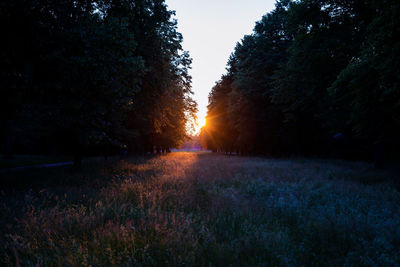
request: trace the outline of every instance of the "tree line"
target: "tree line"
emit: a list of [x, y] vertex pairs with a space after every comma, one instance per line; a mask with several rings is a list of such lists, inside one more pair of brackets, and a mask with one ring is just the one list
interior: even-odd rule
[[192, 98], [190, 70], [191, 59], [188, 53], [181, 48], [182, 36], [177, 30], [177, 21], [173, 19], [174, 11], [169, 10], [164, 0], [89, 0], [80, 1], [59, 0], [6, 0], [0, 4], [0, 23], [2, 30], [0, 80], [2, 95], [0, 99], [1, 151], [10, 158], [15, 152], [32, 153], [50, 153], [73, 154], [78, 165], [84, 153], [109, 153], [121, 150], [134, 153], [142, 153], [156, 150], [160, 152], [179, 145], [186, 137], [186, 129], [196, 116], [197, 105]]
[[337, 156], [342, 158], [375, 159], [377, 165], [382, 166], [384, 155], [398, 158], [400, 145], [400, 65], [400, 2], [395, 0], [296, 0], [281, 0], [276, 2], [276, 8], [256, 23], [253, 33], [244, 37], [237, 45], [227, 64], [227, 72], [216, 84], [209, 95], [207, 123], [201, 132], [202, 141], [210, 150], [245, 154], [284, 155], [292, 154]]

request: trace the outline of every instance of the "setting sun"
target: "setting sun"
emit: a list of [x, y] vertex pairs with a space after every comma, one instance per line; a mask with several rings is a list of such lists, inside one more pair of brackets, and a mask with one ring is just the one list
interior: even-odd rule
[[205, 126], [206, 124], [206, 118], [203, 116], [197, 118], [197, 122], [195, 126], [195, 131], [196, 133], [200, 133], [201, 128]]

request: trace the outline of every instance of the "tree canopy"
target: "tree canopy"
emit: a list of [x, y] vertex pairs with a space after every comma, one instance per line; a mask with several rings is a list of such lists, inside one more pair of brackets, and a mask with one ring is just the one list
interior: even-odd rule
[[172, 18], [174, 11], [168, 10], [164, 0], [88, 0], [84, 1], [50, 0], [11, 0], [1, 2], [0, 16], [3, 40], [1, 50], [1, 85], [2, 94], [0, 106], [1, 142], [3, 152], [10, 155], [17, 150], [35, 152], [57, 151], [61, 153], [74, 153], [78, 159], [87, 147], [123, 149], [133, 152], [151, 151], [156, 146], [159, 150], [177, 146], [184, 140], [188, 123], [195, 117], [197, 106], [191, 97], [191, 78], [188, 73], [191, 63], [190, 55], [181, 48], [182, 36], [177, 30], [177, 22]]
[[210, 94], [206, 127], [202, 129], [202, 140], [210, 149], [228, 152], [277, 155], [299, 154], [308, 155], [334, 155], [359, 158], [374, 154], [376, 150], [394, 151], [399, 145], [399, 69], [398, 63], [399, 41], [400, 6], [396, 1], [312, 0], [302, 0], [296, 1], [283, 0], [277, 1], [275, 9], [257, 22], [252, 34], [244, 36], [238, 43], [228, 62], [227, 73], [218, 81]]

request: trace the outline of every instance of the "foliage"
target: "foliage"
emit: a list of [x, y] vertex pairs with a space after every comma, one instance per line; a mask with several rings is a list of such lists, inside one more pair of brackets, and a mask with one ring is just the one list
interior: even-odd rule
[[376, 1], [375, 6], [378, 14], [368, 27], [366, 40], [362, 47], [360, 55], [353, 58], [349, 64], [340, 74], [338, 78], [335, 82], [329, 89], [338, 106], [347, 111], [349, 115], [341, 126], [351, 128], [354, 133], [365, 138], [369, 138], [376, 142], [386, 142], [397, 139], [400, 133], [400, 92], [399, 67], [397, 59], [400, 55], [400, 42], [396, 39], [400, 34], [399, 30], [400, 24], [399, 16], [400, 8], [400, 4], [395, 1]]
[[[308, 0], [294, 1], [277, 1], [275, 10], [267, 14], [256, 24], [253, 34], [246, 36], [238, 43], [234, 52], [228, 62], [228, 74], [223, 76], [211, 92], [207, 126], [202, 135], [205, 143], [211, 148], [217, 147], [221, 151], [231, 152], [280, 155], [289, 153], [314, 154], [326, 154], [361, 158], [368, 154], [371, 159], [374, 148], [369, 144], [380, 143], [384, 144], [383, 150], [387, 152], [398, 148], [399, 114], [398, 104], [399, 94], [397, 56], [398, 58], [398, 4], [393, 1], [337, 1], [333, 0], [319, 1]], [[226, 131], [232, 133], [226, 137], [216, 137], [220, 133]], [[219, 88], [219, 84], [229, 84], [223, 93]], [[345, 153], [338, 151], [338, 147], [348, 147]], [[216, 117], [220, 117], [223, 124], [214, 123]], [[336, 140], [332, 136], [340, 136]]]
[[192, 92], [190, 88], [191, 78], [188, 73], [191, 62], [189, 55], [181, 48], [182, 36], [176, 29], [176, 21], [171, 18], [173, 11], [169, 11], [163, 0], [145, 1], [139, 0], [115, 1], [111, 0], [97, 1], [54, 1], [50, 0], [28, 1], [17, 0], [2, 2], [1, 15], [5, 41], [1, 50], [2, 70], [1, 86], [3, 94], [1, 106], [2, 143], [10, 149], [18, 147], [25, 152], [51, 151], [58, 150], [62, 153], [73, 153], [79, 158], [86, 146], [121, 147], [136, 152], [142, 149], [130, 145], [135, 142], [151, 147], [155, 145], [166, 148], [176, 146], [185, 139], [187, 122], [193, 118], [197, 108], [191, 97]]

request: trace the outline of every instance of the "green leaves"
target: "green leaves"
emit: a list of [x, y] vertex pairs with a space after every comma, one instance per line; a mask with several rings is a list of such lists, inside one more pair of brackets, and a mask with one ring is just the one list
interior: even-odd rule
[[[22, 128], [30, 119], [23, 114], [30, 113], [37, 119], [25, 138], [34, 132], [57, 139], [57, 143], [69, 148], [73, 142], [78, 145], [99, 144], [117, 144], [125, 146], [139, 139], [144, 146], [161, 145], [166, 147], [175, 146], [186, 136], [186, 122], [196, 115], [196, 104], [191, 98], [191, 78], [188, 72], [191, 62], [190, 55], [181, 48], [182, 35], [177, 32], [176, 21], [171, 18], [172, 13], [162, 0], [130, 0], [118, 1], [112, 0], [75, 2], [46, 0], [32, 1], [6, 1], [1, 12], [3, 25], [11, 25], [4, 33], [6, 39], [10, 41], [1, 52], [1, 61], [6, 63], [2, 73], [2, 88], [7, 88], [6, 97], [11, 102], [4, 107], [7, 112], [2, 121], [7, 118], [16, 120], [14, 128]], [[32, 142], [42, 147], [42, 141], [37, 139]], [[162, 144], [158, 142], [159, 138], [163, 140]], [[10, 135], [11, 130], [4, 135]]]
[[[258, 154], [282, 153], [325, 154], [327, 150], [331, 150], [332, 136], [336, 133], [344, 134], [345, 138], [361, 142], [365, 148], [378, 141], [396, 146], [399, 133], [399, 68], [400, 47], [397, 40], [400, 34], [399, 5], [396, 1], [336, 1], [328, 0], [324, 1], [302, 0], [303, 1], [278, 1], [275, 10], [267, 14], [256, 24], [253, 34], [245, 36], [237, 45], [228, 62], [228, 75], [224, 76], [210, 94], [209, 117], [221, 116], [221, 124], [207, 126], [208, 135], [214, 126], [214, 141], [234, 150], [248, 150]], [[220, 85], [229, 80], [228, 89], [221, 91]], [[227, 131], [232, 133], [225, 137], [218, 137], [218, 134]]]
[[399, 130], [400, 122], [395, 114], [399, 114], [400, 110], [397, 101], [400, 97], [399, 82], [398, 63], [396, 59], [400, 56], [399, 50], [400, 44], [394, 37], [399, 35], [400, 19], [394, 15], [400, 12], [400, 5], [392, 3], [388, 0], [383, 3], [376, 3], [374, 6], [378, 13], [369, 25], [366, 40], [361, 48], [361, 55], [353, 60], [340, 74], [335, 82], [329, 90], [336, 101], [351, 114], [348, 124], [356, 134], [374, 141], [379, 139], [385, 136], [385, 139], [390, 140], [400, 133]]

